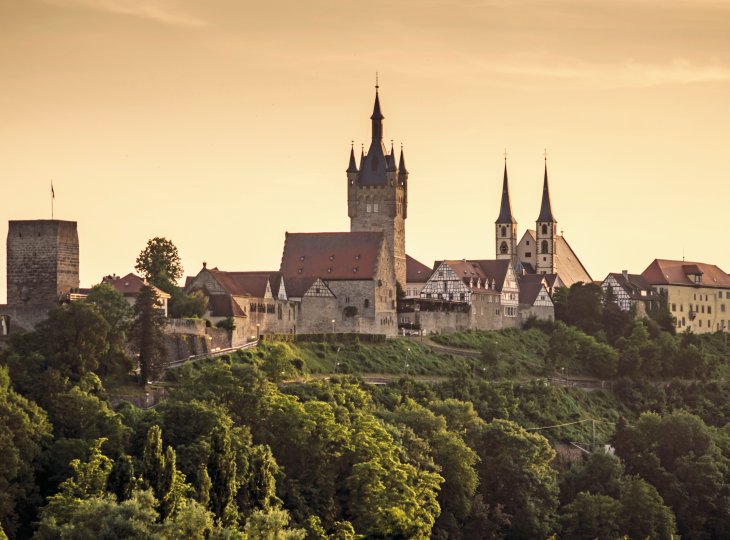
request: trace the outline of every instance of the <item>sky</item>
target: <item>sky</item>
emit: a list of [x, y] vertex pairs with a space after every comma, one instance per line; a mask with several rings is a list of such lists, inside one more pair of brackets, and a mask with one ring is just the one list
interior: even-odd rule
[[[54, 217], [77, 221], [81, 246], [81, 285], [90, 286], [109, 273], [129, 273], [148, 239], [161, 235], [176, 243], [187, 275], [197, 274], [204, 261], [223, 270], [276, 270], [280, 262], [285, 232], [348, 231], [345, 171], [351, 143], [368, 145], [376, 75], [378, 71], [385, 139], [403, 147], [410, 175], [406, 251], [429, 266], [436, 259], [493, 258], [505, 149], [518, 234], [534, 226], [540, 203], [545, 149], [554, 213], [565, 236], [595, 280], [625, 269], [639, 274], [655, 258], [683, 258], [715, 264], [730, 272], [730, 251], [726, 242], [730, 199], [730, 0], [420, 0], [351, 2], [347, 0], [271, 1], [209, 0], [0, 0], [0, 237], [7, 235], [7, 220], [51, 218], [50, 183], [55, 187]], [[5, 250], [0, 253], [0, 302], [5, 300]]]

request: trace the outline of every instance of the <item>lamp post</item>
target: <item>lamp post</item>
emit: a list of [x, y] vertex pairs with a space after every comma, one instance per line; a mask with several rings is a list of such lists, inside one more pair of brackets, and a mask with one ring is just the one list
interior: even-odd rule
[[565, 367], [561, 367], [561, 370], [563, 377], [566, 388], [568, 385], [568, 381], [567, 372]]
[[257, 330], [256, 339], [259, 340], [260, 338], [260, 323], [257, 323], [256, 326]]
[[335, 321], [336, 323], [335, 319], [333, 319], [331, 320], [332, 328], [332, 332], [334, 335], [335, 331]]

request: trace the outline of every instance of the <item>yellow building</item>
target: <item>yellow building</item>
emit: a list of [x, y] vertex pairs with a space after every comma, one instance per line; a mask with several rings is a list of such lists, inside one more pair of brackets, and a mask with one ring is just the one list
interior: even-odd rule
[[728, 331], [730, 327], [730, 276], [715, 265], [695, 262], [655, 259], [641, 275], [656, 291], [666, 297], [669, 310], [676, 320], [676, 327], [679, 332], [689, 329], [696, 333], [705, 333], [719, 331]]

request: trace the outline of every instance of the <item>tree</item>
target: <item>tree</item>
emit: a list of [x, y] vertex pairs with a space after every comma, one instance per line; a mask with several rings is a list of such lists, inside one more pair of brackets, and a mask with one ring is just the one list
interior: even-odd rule
[[101, 359], [99, 371], [102, 375], [116, 374], [125, 375], [134, 367], [126, 349], [128, 333], [132, 325], [134, 313], [132, 307], [116, 289], [107, 283], [103, 283], [93, 287], [84, 302], [93, 306], [109, 325], [109, 329], [106, 337], [108, 344], [108, 349]]
[[194, 291], [189, 294], [185, 293], [181, 288], [175, 287], [171, 294], [171, 297], [168, 303], [168, 312], [170, 317], [175, 318], [201, 318], [206, 312], [208, 308], [208, 297], [204, 295], [201, 291]]
[[[562, 534], [565, 538], [592, 540], [614, 540], [620, 536], [619, 517], [622, 509], [620, 503], [615, 499], [609, 496], [584, 492], [580, 492], [571, 503], [564, 507], [560, 519]], [[668, 536], [649, 536], [643, 535], [635, 538], [668, 538]]]
[[163, 490], [164, 460], [161, 430], [158, 425], [154, 425], [148, 431], [143, 453], [140, 471], [143, 484], [146, 488], [152, 489], [154, 494], [160, 494]]
[[134, 307], [135, 317], [131, 334], [133, 350], [139, 354], [140, 382], [143, 386], [150, 380], [161, 376], [168, 362], [168, 353], [164, 328], [165, 323], [163, 313], [158, 307], [156, 293], [152, 287], [145, 285], [140, 290]]
[[107, 490], [116, 496], [117, 501], [121, 502], [130, 499], [136, 486], [136, 482], [134, 468], [134, 463], [132, 457], [124, 453], [115, 461], [108, 478]]
[[557, 496], [556, 471], [549, 465], [556, 453], [543, 436], [528, 432], [512, 421], [498, 419], [486, 425], [477, 439], [476, 450], [481, 461], [477, 464], [483, 501], [492, 508], [500, 507], [512, 523], [505, 533], [507, 538], [533, 538], [546, 537], [552, 530], [558, 501]]
[[672, 511], [668, 508], [655, 488], [639, 477], [631, 477], [624, 482], [623, 491], [620, 501], [620, 515], [621, 533], [631, 538], [671, 538], [675, 533], [675, 519]]
[[40, 345], [40, 350], [52, 368], [58, 370], [61, 374], [74, 380], [78, 380], [86, 373], [96, 370], [101, 359], [105, 357], [109, 350], [108, 334], [110, 329], [109, 325], [93, 305], [85, 302], [73, 302], [51, 310], [47, 319], [39, 324], [35, 333], [37, 337], [36, 346]]
[[245, 531], [249, 536], [249, 538], [260, 540], [303, 540], [306, 536], [306, 531], [303, 529], [292, 529], [288, 528], [290, 518], [288, 512], [282, 509], [270, 509], [268, 510], [258, 510], [251, 515], [246, 524]]
[[34, 403], [21, 396], [11, 389], [7, 368], [3, 366], [0, 371], [0, 529], [14, 536], [18, 528], [20, 514], [29, 507], [35, 507], [39, 503], [35, 481], [35, 473], [36, 463], [43, 449], [51, 438], [51, 427], [43, 410]]
[[210, 507], [219, 522], [225, 526], [234, 525], [237, 520], [237, 512], [235, 501], [238, 486], [236, 480], [236, 456], [232, 449], [230, 436], [225, 428], [217, 427], [211, 434], [211, 446], [208, 467], [211, 485], [210, 494]]
[[135, 269], [139, 272], [153, 284], [165, 292], [172, 293], [176, 283], [183, 276], [183, 270], [180, 258], [176, 247], [170, 240], [160, 237], [156, 237], [148, 241], [145, 248], [138, 256], [136, 262]]

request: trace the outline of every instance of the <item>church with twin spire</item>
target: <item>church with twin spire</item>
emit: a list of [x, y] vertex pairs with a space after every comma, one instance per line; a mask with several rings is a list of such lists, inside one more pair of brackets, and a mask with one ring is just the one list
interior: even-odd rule
[[539, 213], [535, 223], [535, 229], [527, 229], [518, 242], [517, 221], [512, 213], [506, 157], [505, 160], [499, 216], [495, 222], [495, 236], [496, 258], [510, 261], [519, 279], [528, 281], [539, 279], [544, 280], [551, 292], [555, 287], [564, 286], [568, 287], [578, 282], [590, 283], [592, 278], [562, 234], [558, 234], [557, 222], [552, 209], [548, 179], [547, 158], [545, 158], [543, 186]]

